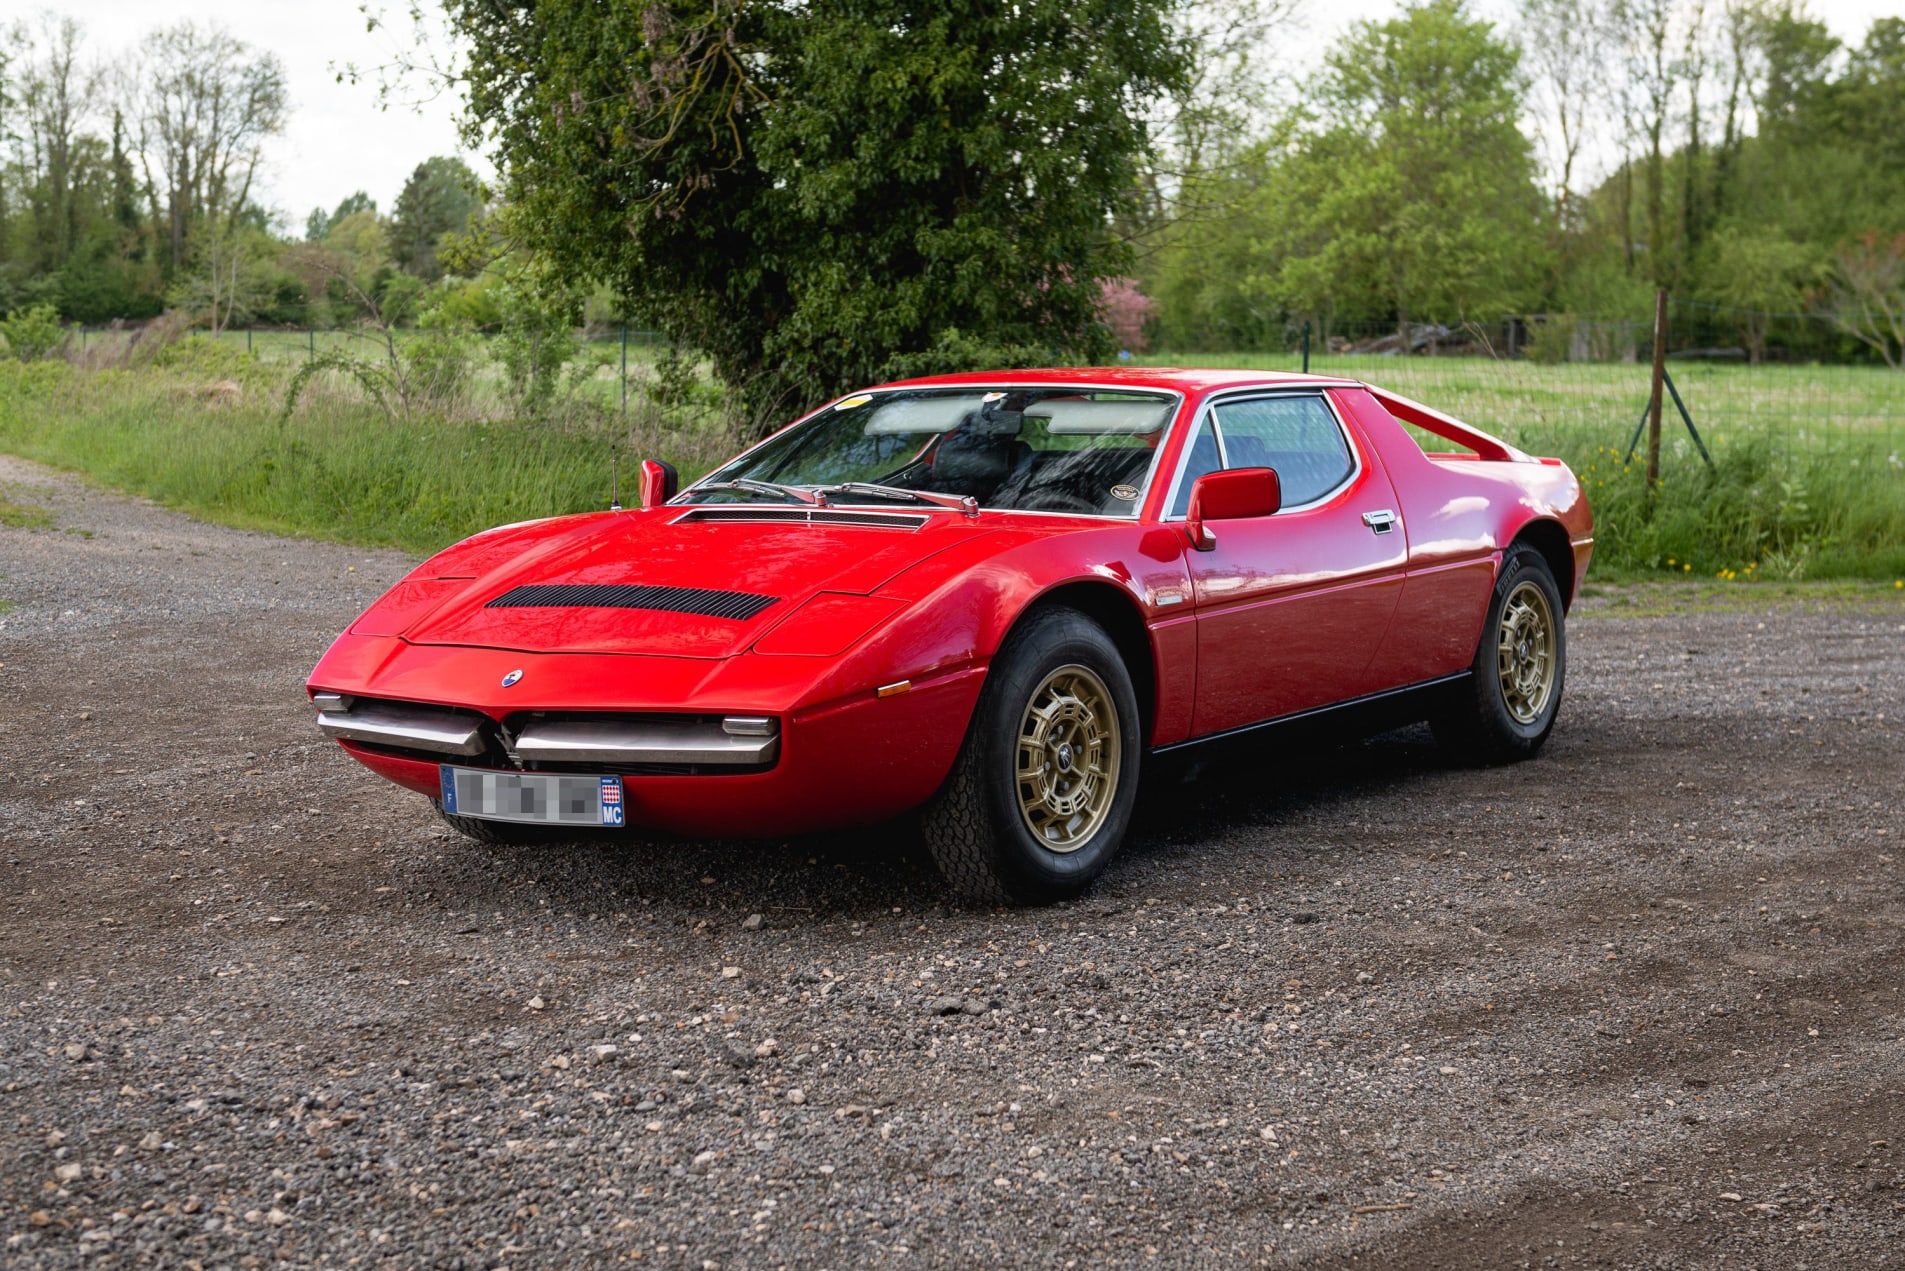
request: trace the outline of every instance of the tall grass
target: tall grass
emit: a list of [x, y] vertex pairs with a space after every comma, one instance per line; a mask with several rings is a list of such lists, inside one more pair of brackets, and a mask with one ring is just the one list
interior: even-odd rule
[[1905, 476], [1881, 442], [1848, 442], [1830, 451], [1789, 450], [1763, 438], [1721, 435], [1710, 442], [1715, 466], [1711, 471], [1694, 454], [1673, 455], [1663, 464], [1661, 483], [1649, 492], [1638, 456], [1630, 463], [1622, 447], [1546, 447], [1569, 461], [1583, 482], [1596, 518], [1596, 573], [1613, 578], [1666, 572], [1729, 580], [1858, 578], [1894, 580], [1905, 576]]
[[[1432, 405], [1533, 452], [1568, 461], [1584, 483], [1597, 519], [1594, 573], [1603, 579], [1675, 574], [1725, 578], [1899, 578], [1905, 575], [1905, 376], [1884, 367], [1671, 363], [1669, 369], [1713, 459], [1709, 470], [1670, 400], [1664, 407], [1661, 485], [1648, 492], [1638, 456], [1626, 463], [1627, 448], [1648, 400], [1650, 367], [1639, 364], [1599, 363], [1538, 364], [1533, 361], [1334, 354], [1318, 350], [1310, 361], [1311, 372], [1362, 380]], [[1199, 364], [1288, 371], [1301, 367], [1293, 354], [1245, 354], [1191, 356]], [[1165, 364], [1178, 360], [1160, 353], [1141, 360]]]
[[395, 424], [365, 399], [333, 390], [309, 392], [289, 420], [279, 421], [285, 371], [253, 365], [240, 380], [207, 381], [196, 375], [159, 369], [83, 371], [61, 362], [0, 363], [0, 448], [225, 524], [426, 553], [495, 524], [608, 506], [611, 445], [621, 454], [624, 499], [633, 501], [632, 462], [645, 454], [674, 458], [687, 475], [704, 470], [734, 447], [717, 426], [669, 428], [650, 419], [627, 434], [612, 419], [562, 423], [422, 417]]
[[[692, 406], [662, 410], [640, 390], [627, 430], [594, 382], [567, 415], [534, 421], [509, 419], [492, 398], [465, 410], [391, 421], [345, 381], [317, 382], [283, 423], [278, 410], [295, 363], [266, 362], [229, 349], [209, 359], [197, 353], [134, 369], [85, 369], [61, 362], [0, 362], [0, 447], [226, 524], [427, 552], [493, 524], [607, 506], [611, 444], [624, 456], [623, 496], [633, 501], [632, 462], [643, 455], [670, 459], [687, 478], [706, 470], [740, 444], [705, 389]], [[1585, 483], [1597, 520], [1596, 575], [1604, 580], [1648, 576], [1900, 579], [1905, 576], [1905, 467], [1892, 423], [1905, 408], [1905, 377], [1863, 369], [1838, 391], [1842, 368], [1774, 368], [1703, 368], [1679, 378], [1692, 407], [1724, 403], [1703, 428], [1715, 465], [1710, 472], [1679, 427], [1668, 432], [1660, 485], [1651, 492], [1624, 452], [1645, 387], [1645, 367], [1546, 367], [1475, 359], [1372, 359], [1356, 375], [1419, 398], [1538, 452], [1567, 460]]]

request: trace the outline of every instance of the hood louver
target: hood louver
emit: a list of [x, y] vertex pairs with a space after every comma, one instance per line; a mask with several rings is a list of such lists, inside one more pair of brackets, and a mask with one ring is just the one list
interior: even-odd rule
[[743, 592], [709, 589], [629, 584], [565, 585], [559, 584], [521, 585], [488, 602], [485, 608], [567, 607], [572, 608], [623, 608], [672, 612], [746, 621], [778, 601], [779, 597]]

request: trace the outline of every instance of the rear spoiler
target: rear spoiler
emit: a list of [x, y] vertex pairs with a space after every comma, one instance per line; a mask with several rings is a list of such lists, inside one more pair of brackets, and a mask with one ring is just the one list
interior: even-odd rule
[[1533, 457], [1488, 434], [1429, 407], [1384, 390], [1368, 385], [1368, 391], [1397, 420], [1420, 428], [1434, 435], [1474, 451], [1481, 459], [1505, 462], [1534, 462]]

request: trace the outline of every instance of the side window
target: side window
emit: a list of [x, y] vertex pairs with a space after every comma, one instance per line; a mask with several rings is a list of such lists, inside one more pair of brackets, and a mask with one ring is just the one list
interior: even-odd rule
[[1269, 467], [1278, 471], [1285, 505], [1294, 506], [1313, 502], [1341, 485], [1354, 469], [1354, 460], [1336, 418], [1319, 396], [1270, 397], [1222, 404], [1213, 410], [1228, 467]]
[[1337, 420], [1321, 398], [1313, 395], [1284, 395], [1224, 403], [1212, 409], [1199, 422], [1170, 515], [1176, 517], [1187, 516], [1191, 485], [1198, 476], [1225, 468], [1270, 467], [1278, 471], [1285, 505], [1296, 506], [1312, 502], [1341, 485], [1354, 469], [1354, 461]]

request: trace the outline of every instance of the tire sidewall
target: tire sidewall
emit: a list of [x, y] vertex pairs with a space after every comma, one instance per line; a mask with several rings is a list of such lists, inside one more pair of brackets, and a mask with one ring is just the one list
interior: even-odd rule
[[[1567, 656], [1566, 630], [1559, 588], [1543, 556], [1528, 548], [1519, 548], [1507, 558], [1495, 585], [1474, 667], [1483, 724], [1502, 748], [1512, 753], [1531, 754], [1543, 744], [1554, 727], [1565, 688]], [[1497, 659], [1500, 624], [1508, 598], [1522, 583], [1534, 583], [1547, 598], [1556, 634], [1554, 683], [1546, 705], [1538, 718], [1527, 725], [1516, 719], [1506, 705], [1501, 686]]]
[[[1014, 896], [1029, 900], [1075, 893], [1095, 878], [1116, 851], [1129, 825], [1139, 782], [1142, 745], [1140, 714], [1131, 678], [1115, 645], [1101, 627], [1076, 611], [1056, 609], [1032, 615], [995, 660], [979, 719], [981, 794], [995, 831], [997, 873]], [[1053, 670], [1071, 663], [1087, 667], [1105, 683], [1117, 712], [1121, 747], [1118, 785], [1105, 820], [1083, 845], [1069, 853], [1054, 852], [1039, 841], [1026, 825], [1017, 800], [1017, 731], [1033, 692]]]

